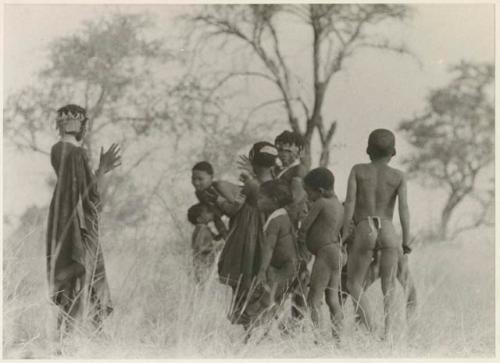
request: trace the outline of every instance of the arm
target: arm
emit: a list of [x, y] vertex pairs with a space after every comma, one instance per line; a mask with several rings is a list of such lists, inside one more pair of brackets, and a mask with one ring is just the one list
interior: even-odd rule
[[356, 181], [356, 172], [354, 166], [349, 176], [347, 190], [346, 199], [344, 207], [345, 208], [343, 228], [342, 229], [342, 245], [347, 238], [348, 238], [350, 229], [350, 225], [353, 219], [355, 208], [357, 188]]
[[411, 248], [409, 247], [410, 229], [410, 220], [408, 203], [407, 198], [407, 188], [406, 179], [404, 175], [402, 175], [401, 183], [398, 189], [398, 203], [400, 220], [402, 228], [403, 240], [403, 249], [405, 254], [411, 252]]
[[305, 242], [307, 235], [308, 232], [311, 227], [314, 223], [318, 216], [322, 210], [322, 203], [319, 201], [315, 201], [317, 202], [312, 203], [311, 207], [307, 215], [304, 220], [303, 220], [300, 228], [298, 234], [298, 238], [299, 244]]

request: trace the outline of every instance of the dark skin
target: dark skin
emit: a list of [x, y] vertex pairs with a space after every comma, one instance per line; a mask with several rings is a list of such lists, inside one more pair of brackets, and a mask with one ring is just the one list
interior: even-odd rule
[[[348, 278], [347, 285], [356, 305], [356, 310], [364, 324], [371, 330], [372, 324], [368, 301], [363, 293], [366, 274], [372, 261], [373, 251], [378, 243], [381, 250], [380, 261], [380, 274], [384, 297], [385, 325], [385, 336], [387, 337], [391, 332], [394, 313], [394, 299], [395, 281], [397, 273], [398, 260], [402, 252], [400, 241], [395, 231], [392, 221], [396, 199], [398, 200], [399, 212], [403, 234], [403, 246], [409, 247], [409, 212], [407, 198], [406, 180], [402, 172], [387, 165], [392, 157], [384, 157], [367, 164], [360, 164], [353, 167], [349, 177], [345, 208], [345, 212], [343, 242], [348, 236], [349, 226], [352, 220], [358, 221], [355, 231], [355, 235], [348, 259]], [[376, 216], [381, 218], [381, 229], [374, 231], [373, 222], [368, 217]]]
[[315, 259], [311, 275], [310, 289], [307, 298], [314, 326], [319, 326], [319, 312], [321, 301], [324, 295], [331, 314], [332, 322], [337, 330], [341, 328], [343, 318], [343, 314], [338, 297], [340, 286], [342, 259], [342, 254], [337, 241], [343, 218], [343, 209], [341, 204], [333, 194], [333, 190], [314, 189], [306, 184], [304, 188], [312, 204], [308, 214], [304, 220], [299, 232], [299, 242], [306, 243], [308, 251], [315, 255]]

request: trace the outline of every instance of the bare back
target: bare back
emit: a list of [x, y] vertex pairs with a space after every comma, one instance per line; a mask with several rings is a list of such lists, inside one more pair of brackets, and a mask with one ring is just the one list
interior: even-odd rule
[[376, 163], [358, 164], [353, 169], [356, 181], [356, 200], [354, 214], [354, 220], [358, 222], [370, 216], [376, 216], [390, 220], [393, 218], [395, 202], [398, 195], [398, 191], [403, 179], [403, 175], [401, 171], [390, 167], [384, 163]]

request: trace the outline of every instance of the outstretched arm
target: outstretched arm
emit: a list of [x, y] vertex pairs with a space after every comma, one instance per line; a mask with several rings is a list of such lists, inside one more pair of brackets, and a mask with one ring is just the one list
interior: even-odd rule
[[346, 196], [344, 214], [344, 221], [342, 231], [342, 244], [349, 237], [350, 225], [353, 219], [355, 207], [356, 199], [357, 188], [356, 181], [356, 172], [354, 166], [349, 176]]
[[410, 231], [410, 222], [409, 209], [407, 199], [407, 185], [405, 176], [403, 174], [402, 178], [401, 183], [398, 189], [398, 203], [400, 220], [402, 228], [403, 240], [403, 250], [405, 254], [411, 252], [411, 248], [409, 247]]

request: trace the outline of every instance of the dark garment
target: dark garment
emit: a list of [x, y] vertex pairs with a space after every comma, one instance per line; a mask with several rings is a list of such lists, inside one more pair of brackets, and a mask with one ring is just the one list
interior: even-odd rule
[[[299, 255], [302, 257], [299, 262], [299, 270], [298, 275], [293, 285], [294, 290], [292, 298], [292, 316], [295, 318], [300, 319], [304, 317], [304, 313], [306, 306], [307, 287], [309, 283], [309, 272], [307, 268], [308, 259], [310, 259], [309, 254], [305, 251]], [[307, 214], [308, 208], [308, 201], [306, 196], [300, 200], [295, 202], [286, 207], [289, 215], [296, 229], [298, 229], [300, 222], [304, 219]], [[302, 164], [298, 164], [291, 167], [286, 170], [282, 169], [280, 173], [279, 169], [275, 172], [277, 179], [285, 181], [291, 189], [292, 180], [295, 178], [303, 179], [309, 170]]]
[[218, 264], [218, 271], [221, 282], [230, 286], [233, 290], [233, 305], [229, 315], [230, 320], [234, 323], [242, 323], [240, 319], [245, 308], [254, 290], [254, 279], [258, 272], [260, 266], [261, 254], [261, 247], [264, 238], [263, 227], [263, 217], [257, 206], [257, 197], [259, 185], [256, 182], [255, 185], [246, 186], [243, 192], [247, 196], [245, 201], [233, 219], [233, 223], [220, 256]]
[[100, 201], [95, 178], [89, 166], [85, 150], [70, 143], [60, 141], [53, 146], [51, 152], [51, 163], [57, 176], [57, 182], [50, 205], [47, 233], [47, 270], [51, 297], [56, 304], [73, 317], [88, 314], [95, 322], [99, 322], [112, 311], [108, 285], [105, 274], [104, 263], [101, 247], [98, 240], [98, 214], [100, 206]]

